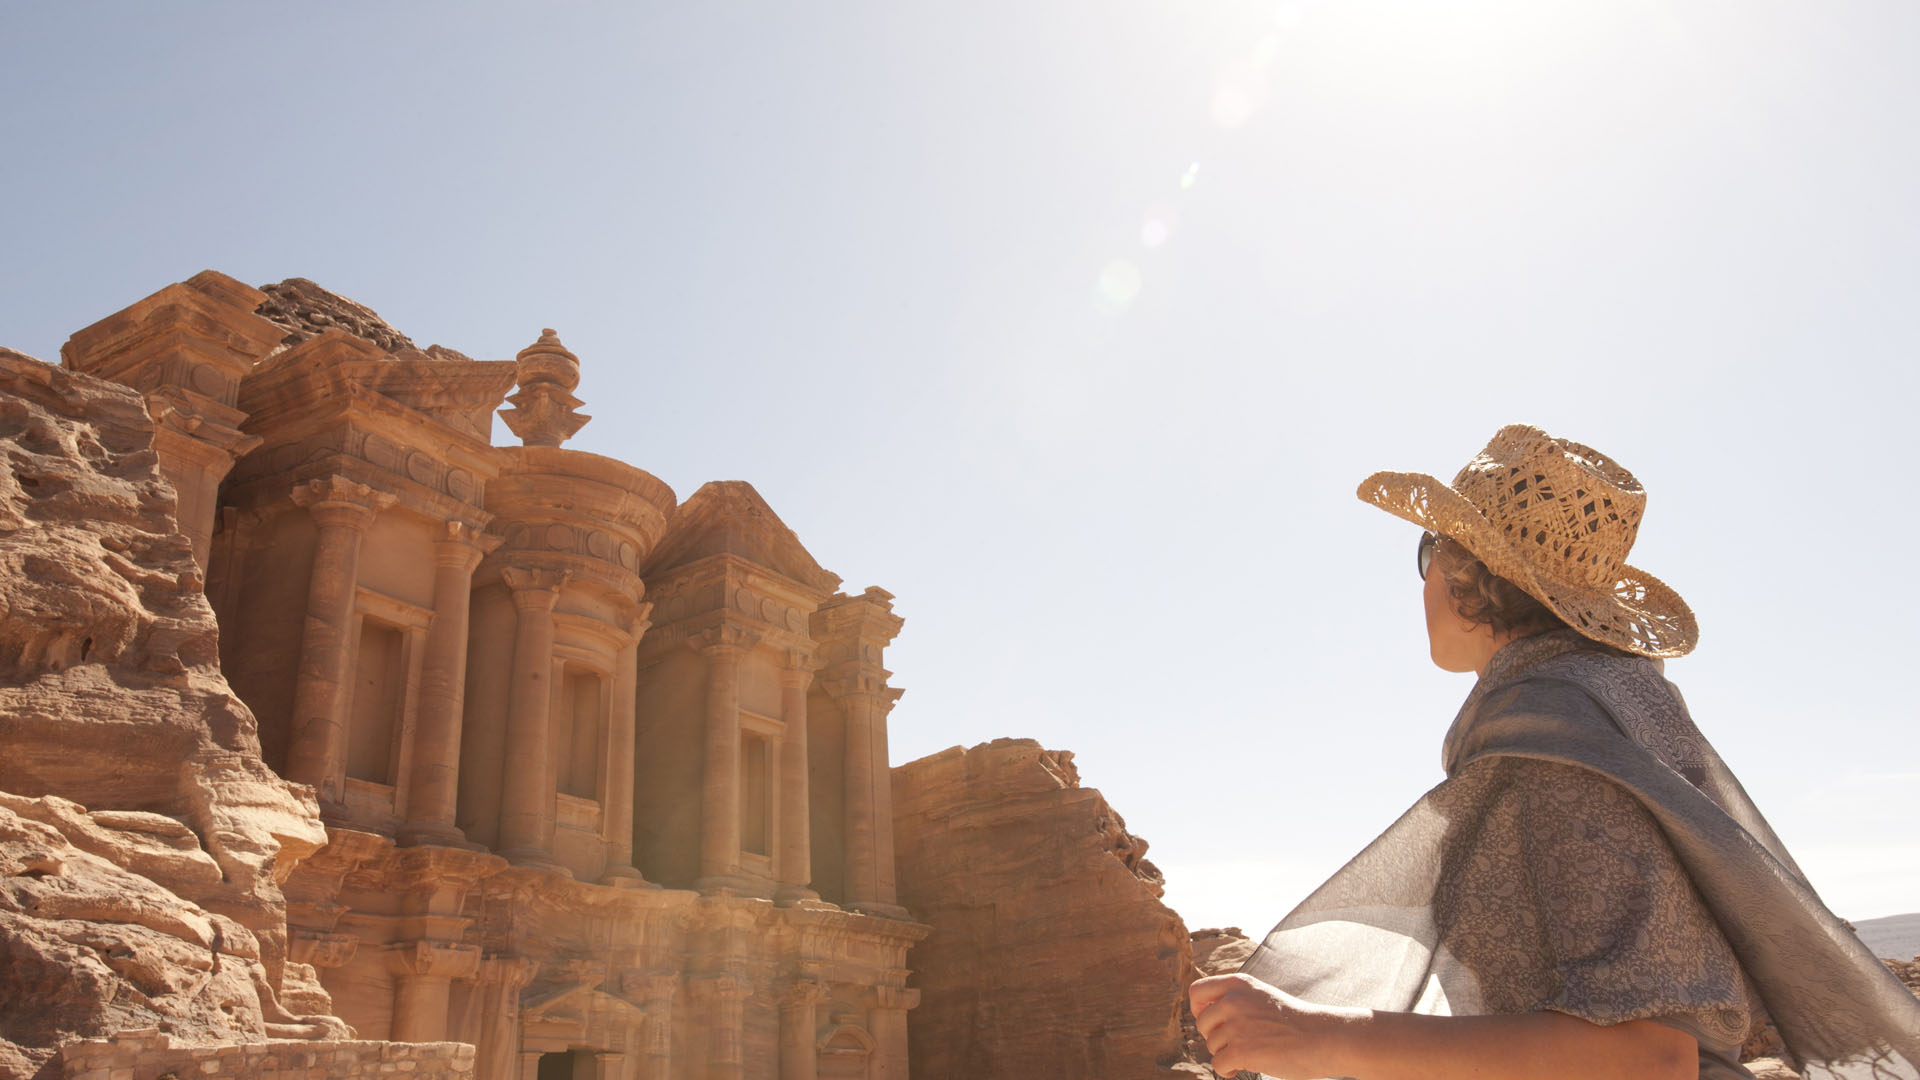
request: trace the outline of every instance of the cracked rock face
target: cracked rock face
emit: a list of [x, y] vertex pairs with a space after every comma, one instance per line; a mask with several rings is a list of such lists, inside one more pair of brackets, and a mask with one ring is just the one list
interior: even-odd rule
[[190, 1041], [261, 1040], [276, 1032], [345, 1035], [348, 1029], [331, 1017], [291, 1017], [278, 1001], [282, 985], [310, 981], [287, 963], [284, 903], [276, 878], [326, 840], [311, 792], [278, 779], [261, 761], [253, 717], [229, 689], [217, 666], [217, 629], [189, 543], [174, 522], [174, 493], [159, 472], [144, 400], [131, 390], [0, 349], [0, 747], [0, 1076], [33, 1076], [67, 1039], [132, 1027], [156, 1027]]
[[280, 282], [258, 287], [269, 296], [255, 313], [289, 331], [281, 343], [291, 346], [331, 330], [337, 330], [373, 343], [398, 360], [471, 360], [464, 353], [436, 344], [420, 350], [408, 336], [389, 324], [370, 308], [304, 278], [291, 278]]
[[270, 298], [257, 309], [257, 314], [287, 329], [289, 333], [283, 342], [291, 346], [330, 329], [337, 329], [372, 342], [391, 353], [416, 348], [412, 340], [388, 324], [373, 310], [304, 278], [291, 278], [281, 282], [259, 286]]
[[23, 1065], [72, 1037], [103, 1037], [123, 1029], [167, 1024], [177, 1032], [209, 1041], [253, 1041], [263, 1037], [265, 1016], [252, 978], [260, 955], [255, 935], [233, 920], [207, 911], [128, 867], [137, 866], [158, 877], [203, 882], [220, 872], [181, 823], [161, 815], [141, 815], [155, 822], [87, 813], [81, 806], [53, 797], [31, 800], [0, 793], [0, 972], [0, 1036], [0, 1068], [22, 1074]]
[[1004, 739], [963, 750], [957, 747], [892, 770], [900, 900], [934, 931], [914, 951], [920, 1006], [908, 1014], [912, 1077], [1017, 1080], [1042, 1076], [1071, 1080], [1150, 1080], [1211, 1075], [1193, 1054], [1180, 1024], [1185, 988], [1194, 976], [1188, 932], [1178, 915], [1160, 903], [1164, 879], [1145, 854], [1148, 844], [1133, 834], [1097, 790], [1081, 787], [1071, 753], [1047, 750], [1031, 740]]

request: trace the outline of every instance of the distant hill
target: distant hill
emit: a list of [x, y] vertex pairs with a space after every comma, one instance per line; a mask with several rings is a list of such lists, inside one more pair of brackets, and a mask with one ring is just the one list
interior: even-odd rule
[[1907, 960], [1920, 956], [1920, 913], [1910, 913], [1854, 922], [1858, 935], [1878, 957]]

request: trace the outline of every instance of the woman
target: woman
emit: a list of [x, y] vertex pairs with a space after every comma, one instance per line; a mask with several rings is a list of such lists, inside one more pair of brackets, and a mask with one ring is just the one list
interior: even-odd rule
[[1520, 425], [1505, 427], [1448, 487], [1426, 474], [1377, 473], [1360, 486], [1360, 498], [1426, 528], [1418, 551], [1432, 658], [1442, 669], [1479, 675], [1442, 748], [1447, 778], [1275, 928], [1238, 974], [1198, 980], [1189, 995], [1218, 1072], [1258, 1071], [1284, 1078], [1742, 1077], [1737, 1052], [1753, 1017], [1769, 1014], [1807, 1076], [1917, 1077], [1920, 1060], [1920, 1005], [1825, 907], [1701, 733], [1655, 660], [1687, 654], [1698, 639], [1693, 615], [1674, 590], [1626, 563], [1646, 499], [1633, 475], [1592, 449]]

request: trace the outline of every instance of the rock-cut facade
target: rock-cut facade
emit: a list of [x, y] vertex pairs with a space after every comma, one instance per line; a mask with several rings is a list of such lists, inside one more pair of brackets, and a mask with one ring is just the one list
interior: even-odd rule
[[[883, 589], [847, 594], [747, 483], [710, 483], [681, 502], [666, 484], [633, 465], [564, 447], [581, 425], [578, 359], [548, 330], [511, 361], [479, 361], [437, 346], [421, 350], [366, 309], [299, 279], [259, 289], [210, 271], [173, 285], [73, 335], [61, 352], [64, 368], [121, 384], [145, 397], [159, 468], [177, 491], [179, 521], [217, 621], [220, 669], [255, 719], [265, 765], [318, 802], [325, 846], [282, 871], [286, 910], [281, 1008], [342, 1019], [365, 1042], [472, 1043], [478, 1080], [905, 1079], [907, 1072], [908, 951], [927, 931], [897, 903], [887, 720], [900, 691], [889, 686], [883, 653], [902, 625]], [[497, 410], [520, 445], [491, 443]]]

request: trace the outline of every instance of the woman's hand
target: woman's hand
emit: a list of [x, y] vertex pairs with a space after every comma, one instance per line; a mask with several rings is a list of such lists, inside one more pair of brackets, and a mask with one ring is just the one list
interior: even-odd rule
[[1367, 1019], [1367, 1011], [1336, 1009], [1305, 1002], [1249, 975], [1231, 974], [1199, 979], [1189, 987], [1189, 1000], [1200, 1032], [1208, 1044], [1215, 1072], [1255, 1071], [1281, 1078], [1309, 1078], [1343, 1075], [1339, 1065], [1341, 1036], [1351, 1024]]
[[1655, 1021], [1637, 1020], [1603, 1027], [1569, 1015], [1548, 1011], [1512, 1015], [1439, 1016], [1328, 1007], [1306, 1002], [1250, 976], [1236, 974], [1197, 979], [1188, 994], [1200, 1033], [1207, 1040], [1216, 1072], [1256, 1071], [1287, 1080], [1334, 1076], [1379, 1080], [1687, 1080], [1698, 1076], [1697, 1042], [1691, 1034]]

